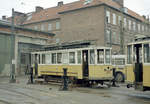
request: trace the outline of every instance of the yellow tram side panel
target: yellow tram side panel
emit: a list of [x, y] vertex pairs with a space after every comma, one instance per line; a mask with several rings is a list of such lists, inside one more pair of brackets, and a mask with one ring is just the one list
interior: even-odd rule
[[82, 73], [82, 66], [80, 65], [39, 65], [38, 68], [38, 76], [44, 75], [59, 76], [63, 76], [63, 68], [67, 68], [68, 69], [67, 72], [67, 76], [70, 76], [75, 77], [79, 79], [82, 79], [83, 78]]
[[150, 87], [150, 64], [148, 65], [143, 65], [143, 86], [148, 87]]
[[[113, 68], [112, 67], [111, 65], [90, 65], [89, 68], [89, 79], [100, 80], [112, 80], [113, 79], [112, 70], [109, 70]], [[109, 68], [109, 69], [106, 68], [110, 67]]]
[[126, 79], [127, 77], [126, 81], [127, 83], [132, 84], [134, 83], [135, 79], [134, 70], [134, 66], [132, 65], [127, 65], [126, 68]]

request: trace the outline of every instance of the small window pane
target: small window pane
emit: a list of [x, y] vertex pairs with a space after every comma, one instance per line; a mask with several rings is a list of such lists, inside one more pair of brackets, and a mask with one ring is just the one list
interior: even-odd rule
[[57, 63], [60, 64], [62, 63], [62, 53], [57, 53]]
[[56, 22], [56, 29], [60, 29], [60, 22]]
[[99, 49], [98, 51], [97, 49], [97, 63], [100, 64], [104, 64], [104, 50], [103, 49]]
[[63, 57], [62, 61], [63, 59], [62, 63], [64, 64], [68, 64], [68, 53], [63, 53]]
[[45, 54], [42, 54], [42, 64], [45, 64]]
[[75, 64], [75, 52], [70, 52], [69, 55], [69, 63], [74, 64]]
[[149, 44], [145, 44], [144, 47], [144, 62], [146, 63], [150, 63], [150, 48]]
[[128, 46], [127, 49], [127, 63], [130, 64], [132, 63], [132, 56], [131, 58], [132, 54], [132, 46]]
[[95, 57], [94, 50], [90, 50], [90, 64], [95, 64]]
[[81, 64], [81, 51], [79, 51], [77, 52], [78, 64]]
[[46, 54], [46, 58], [45, 56], [46, 60], [46, 64], [51, 64], [51, 58], [50, 54]]
[[106, 57], [105, 55], [106, 60], [106, 64], [110, 64], [111, 60], [110, 62], [111, 58], [111, 55], [110, 57], [111, 52], [110, 49], [106, 49]]
[[52, 53], [52, 64], [56, 64], [56, 53]]

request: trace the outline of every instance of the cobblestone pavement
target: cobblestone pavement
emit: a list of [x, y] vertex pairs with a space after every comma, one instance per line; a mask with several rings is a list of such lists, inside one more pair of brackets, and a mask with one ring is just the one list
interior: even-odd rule
[[8, 83], [9, 81], [9, 79], [0, 77], [0, 104], [150, 104], [150, 92], [144, 92], [136, 91], [133, 89], [128, 89], [124, 86], [122, 85], [121, 87], [115, 88], [74, 88], [70, 91], [59, 91], [59, 86], [55, 85], [45, 85], [33, 84], [35, 85], [28, 84], [27, 86], [27, 77], [21, 77], [17, 78], [17, 83], [13, 84], [12, 83]]

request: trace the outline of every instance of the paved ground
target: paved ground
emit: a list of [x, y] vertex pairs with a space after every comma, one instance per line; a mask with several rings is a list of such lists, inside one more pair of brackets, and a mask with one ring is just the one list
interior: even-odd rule
[[122, 86], [118, 88], [94, 88], [96, 89], [90, 88], [73, 88], [72, 91], [59, 91], [59, 86], [55, 85], [28, 85], [26, 84], [27, 80], [27, 78], [25, 77], [23, 78], [17, 78], [18, 81], [19, 79], [19, 83], [12, 84], [8, 83], [8, 78], [0, 78], [0, 104], [150, 104], [150, 92], [143, 92], [135, 91], [132, 89], [128, 89], [124, 87], [126, 86]]

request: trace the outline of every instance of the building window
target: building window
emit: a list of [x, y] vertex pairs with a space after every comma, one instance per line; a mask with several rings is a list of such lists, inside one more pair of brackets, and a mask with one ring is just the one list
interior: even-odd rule
[[131, 30], [131, 20], [129, 20], [129, 30]]
[[112, 41], [115, 45], [117, 41], [115, 40], [117, 39], [116, 32], [113, 32], [112, 39]]
[[110, 11], [106, 11], [106, 17], [107, 23], [110, 23]]
[[60, 22], [56, 22], [56, 29], [60, 29]]
[[133, 22], [133, 30], [136, 31], [136, 22]]
[[116, 15], [117, 14], [113, 13], [113, 24], [116, 25]]
[[37, 30], [38, 30], [38, 26], [34, 26], [34, 29]]
[[120, 26], [121, 22], [121, 16], [118, 16], [118, 23]]
[[127, 24], [127, 20], [128, 19], [124, 18], [124, 28], [126, 28]]
[[144, 25], [142, 25], [142, 32], [144, 32]]
[[138, 24], [138, 29], [139, 33], [141, 30], [141, 26], [142, 25]]
[[45, 28], [43, 23], [41, 26], [41, 30], [44, 31], [44, 27]]
[[106, 41], [107, 43], [111, 43], [111, 34], [110, 30], [106, 30]]
[[48, 24], [48, 31], [51, 31], [52, 29], [52, 24]]

